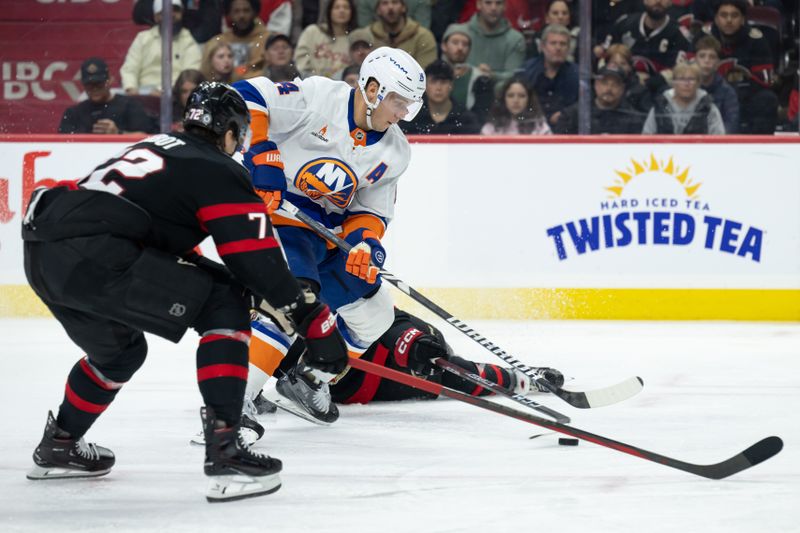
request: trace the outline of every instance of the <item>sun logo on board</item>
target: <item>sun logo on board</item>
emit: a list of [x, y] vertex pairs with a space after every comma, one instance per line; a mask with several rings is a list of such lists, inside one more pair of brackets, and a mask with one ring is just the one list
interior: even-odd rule
[[698, 195], [696, 194], [702, 183], [694, 181], [689, 174], [690, 170], [689, 166], [682, 168], [674, 164], [672, 156], [666, 163], [658, 160], [652, 153], [649, 160], [640, 161], [631, 158], [631, 166], [627, 167], [623, 170], [615, 170], [616, 175], [618, 176], [612, 186], [604, 187], [605, 190], [611, 193], [609, 198], [618, 198], [622, 196], [623, 192], [630, 182], [639, 176], [650, 173], [660, 173], [676, 180], [685, 193], [687, 198], [692, 199], [697, 199]]

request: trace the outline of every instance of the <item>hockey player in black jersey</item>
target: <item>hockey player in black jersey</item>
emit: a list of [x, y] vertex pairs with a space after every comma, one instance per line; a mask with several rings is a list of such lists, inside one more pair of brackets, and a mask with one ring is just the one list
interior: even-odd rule
[[[228, 85], [204, 82], [189, 97], [183, 122], [186, 134], [155, 135], [129, 147], [76, 183], [63, 183], [52, 189], [34, 191], [23, 224], [25, 271], [29, 284], [85, 354], [70, 371], [59, 413], [48, 417], [44, 435], [35, 452], [29, 479], [100, 476], [109, 472], [116, 458], [108, 448], [85, 443], [83, 436], [145, 360], [147, 346], [143, 332], [153, 333], [177, 343], [190, 326], [201, 336], [196, 355], [198, 383], [205, 405], [201, 412], [206, 439], [205, 475], [209, 476], [208, 501], [222, 501], [269, 493], [280, 488], [281, 461], [251, 451], [238, 435], [248, 368], [251, 295], [267, 302], [293, 324], [306, 344], [305, 365], [335, 374], [346, 368], [346, 347], [329, 309], [291, 275], [274, 235], [263, 203], [252, 188], [247, 171], [230, 157], [246, 142], [250, 116], [242, 98]], [[225, 266], [198, 257], [189, 251], [211, 234]]]

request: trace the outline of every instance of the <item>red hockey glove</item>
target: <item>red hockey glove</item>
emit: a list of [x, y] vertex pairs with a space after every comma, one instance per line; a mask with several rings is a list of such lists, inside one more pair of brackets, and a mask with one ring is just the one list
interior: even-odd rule
[[307, 351], [303, 357], [306, 364], [311, 367], [333, 375], [339, 374], [347, 367], [348, 359], [348, 353], [346, 345], [336, 325], [336, 318], [331, 312], [328, 306], [317, 300], [300, 320], [295, 314], [295, 322], [297, 326], [297, 333], [305, 339]]
[[443, 371], [432, 360], [437, 358], [448, 359], [448, 351], [435, 337], [414, 328], [409, 328], [396, 340], [394, 351], [394, 358], [399, 367], [410, 368], [412, 372], [419, 375], [428, 376], [439, 374]]

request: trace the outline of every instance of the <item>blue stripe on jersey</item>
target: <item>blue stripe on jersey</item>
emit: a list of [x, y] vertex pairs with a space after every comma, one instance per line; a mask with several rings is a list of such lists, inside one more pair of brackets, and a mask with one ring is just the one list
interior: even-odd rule
[[[352, 131], [358, 127], [355, 122], [354, 117], [354, 105], [355, 89], [351, 89], [348, 105], [348, 117], [349, 131]], [[366, 133], [366, 145], [368, 146], [379, 142], [386, 132], [368, 131]]]
[[252, 102], [260, 105], [266, 108], [269, 108], [264, 98], [254, 86], [246, 80], [240, 80], [232, 84], [233, 88], [239, 92], [246, 101]]
[[283, 346], [288, 350], [291, 346], [291, 342], [284, 333], [279, 330], [276, 326], [270, 323], [265, 323], [258, 320], [251, 321], [251, 328], [256, 330]]

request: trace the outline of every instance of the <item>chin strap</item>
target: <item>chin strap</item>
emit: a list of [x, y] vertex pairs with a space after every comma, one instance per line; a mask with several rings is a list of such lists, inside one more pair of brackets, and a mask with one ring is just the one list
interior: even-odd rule
[[371, 129], [372, 131], [373, 127], [371, 117], [373, 109], [369, 104], [367, 104], [366, 117], [366, 123], [370, 131]]
[[371, 116], [373, 112], [378, 106], [380, 104], [380, 100], [376, 98], [376, 103], [373, 104], [369, 102], [366, 93], [362, 87], [360, 90], [361, 94], [366, 106], [366, 123], [370, 131], [374, 129], [372, 122]]

